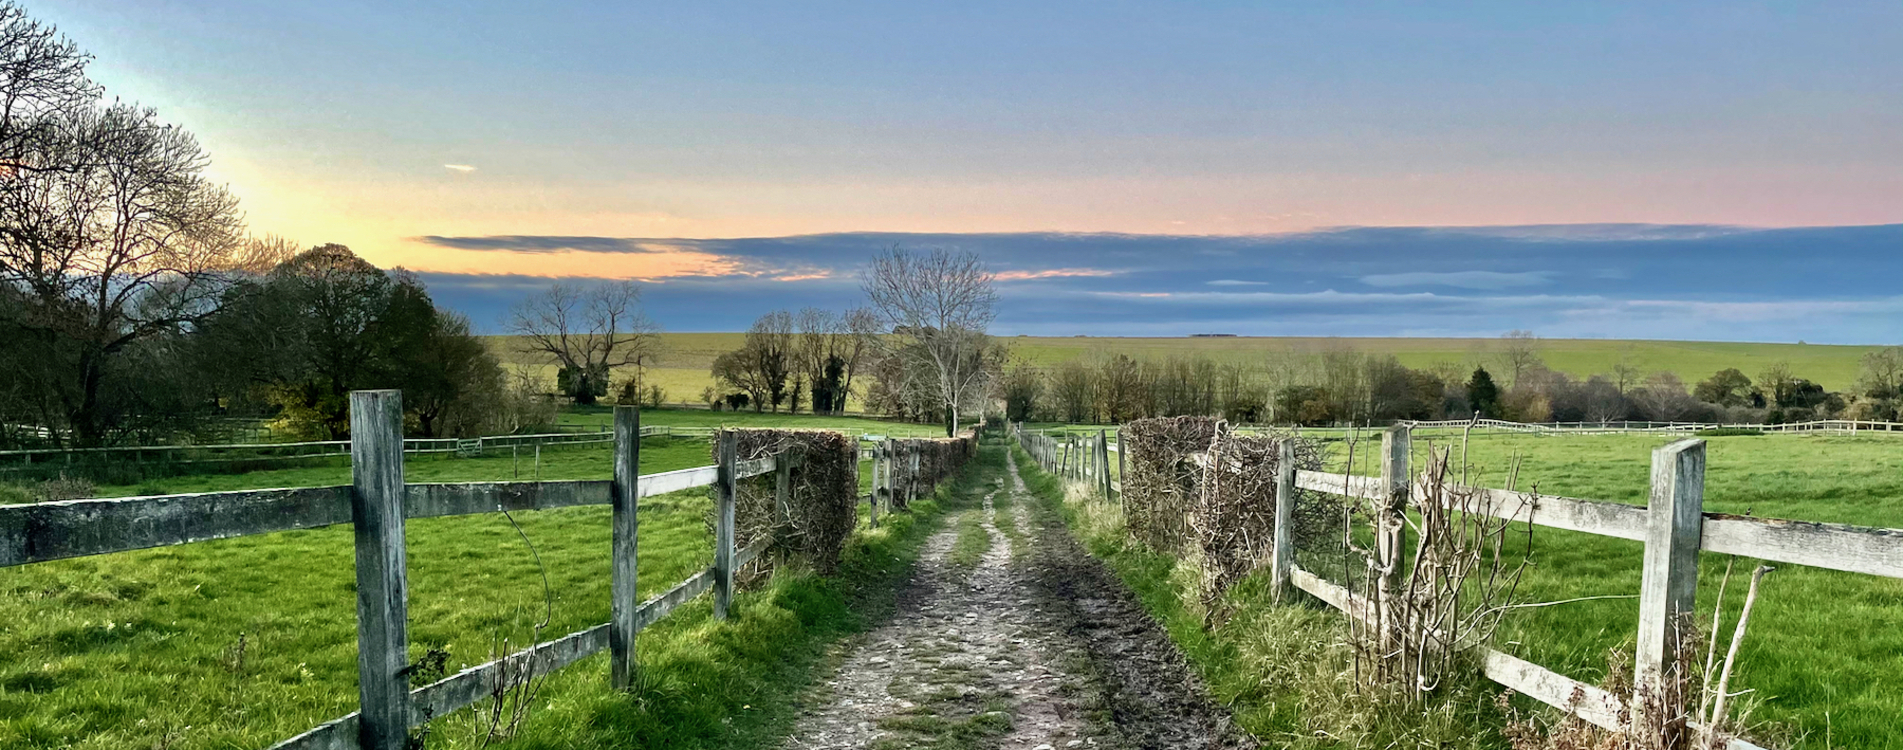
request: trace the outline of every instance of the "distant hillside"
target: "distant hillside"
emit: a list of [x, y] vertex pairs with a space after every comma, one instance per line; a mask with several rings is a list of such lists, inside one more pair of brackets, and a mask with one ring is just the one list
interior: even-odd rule
[[[1789, 363], [1796, 374], [1836, 391], [1854, 385], [1862, 355], [1879, 347], [1870, 346], [1575, 339], [1551, 339], [1538, 342], [1543, 358], [1551, 368], [1580, 377], [1607, 372], [1624, 356], [1645, 372], [1673, 371], [1690, 385], [1723, 368], [1735, 367], [1754, 378], [1767, 365], [1781, 360]], [[1202, 354], [1226, 361], [1246, 361], [1269, 353], [1288, 351], [1314, 353], [1345, 346], [1372, 353], [1392, 354], [1409, 367], [1424, 367], [1445, 361], [1461, 362], [1486, 361], [1499, 341], [1492, 339], [1260, 337], [1128, 338], [1112, 337], [1002, 337], [1016, 355], [1042, 365], [1054, 365], [1070, 359], [1101, 353], [1122, 353], [1141, 358]], [[651, 378], [669, 391], [669, 401], [693, 401], [711, 380], [706, 373], [716, 355], [740, 346], [742, 333], [663, 333], [666, 350]], [[484, 337], [505, 363], [536, 361], [517, 352], [511, 336]]]

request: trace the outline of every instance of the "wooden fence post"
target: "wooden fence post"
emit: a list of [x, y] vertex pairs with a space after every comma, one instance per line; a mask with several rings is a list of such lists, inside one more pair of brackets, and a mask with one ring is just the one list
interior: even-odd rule
[[1637, 640], [1633, 704], [1636, 736], [1644, 738], [1645, 745], [1663, 748], [1683, 747], [1688, 737], [1683, 725], [1688, 710], [1684, 703], [1688, 695], [1681, 685], [1690, 675], [1676, 672], [1681, 648], [1691, 645], [1686, 640], [1694, 609], [1702, 531], [1702, 501], [1706, 458], [1705, 441], [1688, 438], [1654, 450], [1653, 454]]
[[783, 523], [790, 520], [790, 493], [791, 471], [796, 460], [790, 450], [782, 450], [780, 454], [775, 457], [775, 493], [777, 520]]
[[640, 425], [639, 407], [633, 406], [616, 406], [614, 414], [614, 450], [612, 496], [611, 585], [611, 623], [609, 631], [611, 657], [611, 683], [614, 689], [625, 690], [632, 684], [636, 668], [635, 649], [637, 630], [636, 620], [640, 602], [638, 595], [638, 524]]
[[[1118, 480], [1120, 484], [1127, 481], [1127, 447], [1122, 444], [1121, 437], [1121, 429], [1119, 426], [1118, 431], [1119, 438], [1118, 461]], [[1120, 503], [1123, 496], [1123, 491], [1119, 490], [1117, 498]]]
[[1099, 430], [1097, 441], [1097, 462], [1101, 476], [1100, 481], [1103, 496], [1106, 501], [1111, 498], [1111, 474], [1108, 468], [1108, 439], [1106, 430]]
[[1387, 428], [1383, 433], [1382, 473], [1383, 495], [1387, 502], [1380, 517], [1379, 550], [1384, 567], [1383, 586], [1391, 592], [1398, 584], [1405, 561], [1405, 532], [1410, 479], [1408, 464], [1411, 445], [1411, 430], [1403, 424]]
[[1271, 561], [1272, 579], [1272, 590], [1276, 601], [1282, 601], [1287, 597], [1294, 560], [1294, 551], [1292, 547], [1292, 519], [1295, 500], [1295, 474], [1294, 443], [1292, 439], [1285, 438], [1279, 441], [1272, 554]]
[[[873, 476], [871, 497], [870, 501], [873, 527], [877, 526], [877, 509], [879, 501], [885, 497], [885, 483], [889, 481], [889, 468], [886, 457], [889, 444], [889, 440], [883, 440], [875, 444], [873, 455]], [[890, 505], [888, 500], [888, 510]]]
[[924, 447], [924, 440], [913, 440], [909, 451], [910, 457], [910, 469], [908, 473], [908, 505], [917, 499], [920, 493], [922, 476], [921, 471], [921, 457]]
[[350, 396], [352, 495], [357, 593], [358, 658], [361, 717], [359, 742], [363, 750], [405, 750], [412, 708], [408, 687], [407, 582], [405, 547], [402, 392], [395, 390], [351, 391]]
[[732, 430], [723, 430], [718, 437], [718, 453], [715, 558], [714, 615], [717, 620], [727, 619], [733, 593], [734, 522], [737, 482], [737, 433]]

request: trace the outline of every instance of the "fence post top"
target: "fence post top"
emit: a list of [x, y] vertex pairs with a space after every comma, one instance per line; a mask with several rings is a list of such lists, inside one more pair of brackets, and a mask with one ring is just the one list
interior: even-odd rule
[[1654, 449], [1653, 456], [1655, 460], [1663, 460], [1674, 456], [1691, 452], [1695, 452], [1702, 455], [1705, 449], [1706, 441], [1700, 438], [1685, 438]]

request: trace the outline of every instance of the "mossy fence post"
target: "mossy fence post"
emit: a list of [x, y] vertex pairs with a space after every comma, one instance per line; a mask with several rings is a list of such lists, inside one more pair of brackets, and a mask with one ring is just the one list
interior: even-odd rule
[[1403, 424], [1387, 428], [1383, 433], [1381, 464], [1382, 492], [1385, 502], [1379, 521], [1378, 549], [1383, 567], [1381, 587], [1385, 595], [1393, 595], [1400, 579], [1405, 556], [1405, 537], [1410, 478], [1408, 464], [1411, 442], [1411, 429]]
[[412, 705], [408, 688], [407, 583], [405, 548], [405, 495], [403, 453], [403, 412], [400, 390], [351, 391], [350, 396], [352, 475], [352, 511], [357, 589], [358, 656], [360, 705], [359, 741], [363, 750], [403, 750], [407, 747]]
[[614, 434], [613, 481], [611, 491], [612, 512], [611, 569], [611, 622], [609, 633], [612, 685], [616, 690], [626, 689], [632, 684], [635, 671], [635, 645], [638, 628], [638, 523], [640, 424], [639, 408], [634, 406], [617, 406], [614, 413]]
[[731, 430], [723, 430], [718, 435], [717, 490], [715, 528], [714, 595], [714, 615], [716, 620], [726, 620], [733, 594], [734, 562], [734, 530], [737, 483], [736, 460], [738, 434]]
[[1097, 438], [1097, 457], [1100, 483], [1103, 496], [1108, 501], [1111, 497], [1111, 474], [1108, 468], [1109, 464], [1108, 457], [1108, 435], [1107, 430], [1099, 430]]
[[1284, 438], [1279, 441], [1276, 487], [1276, 505], [1274, 513], [1274, 534], [1271, 553], [1271, 580], [1274, 597], [1278, 601], [1287, 600], [1291, 574], [1294, 563], [1294, 553], [1291, 529], [1296, 492], [1294, 439]]

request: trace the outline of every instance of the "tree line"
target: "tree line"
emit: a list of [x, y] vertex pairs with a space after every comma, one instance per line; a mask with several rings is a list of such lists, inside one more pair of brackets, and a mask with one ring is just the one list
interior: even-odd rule
[[1517, 330], [1466, 359], [1416, 369], [1402, 365], [1396, 357], [1358, 351], [1346, 344], [1314, 352], [1284, 352], [1265, 355], [1251, 362], [1223, 361], [1200, 355], [1147, 359], [1109, 352], [1045, 367], [1019, 358], [1003, 367], [995, 391], [1009, 420], [1085, 423], [1121, 422], [1151, 416], [1210, 415], [1241, 422], [1316, 426], [1398, 420], [1462, 419], [1474, 416], [1525, 422], [1605, 422], [1631, 420], [1725, 423], [1777, 423], [1827, 419], [1896, 420], [1903, 405], [1903, 348], [1891, 347], [1866, 354], [1856, 387], [1836, 393], [1794, 373], [1789, 363], [1773, 363], [1753, 378], [1731, 367], [1690, 386], [1670, 371], [1646, 373], [1626, 355], [1607, 372], [1578, 378], [1547, 367], [1537, 337]]

